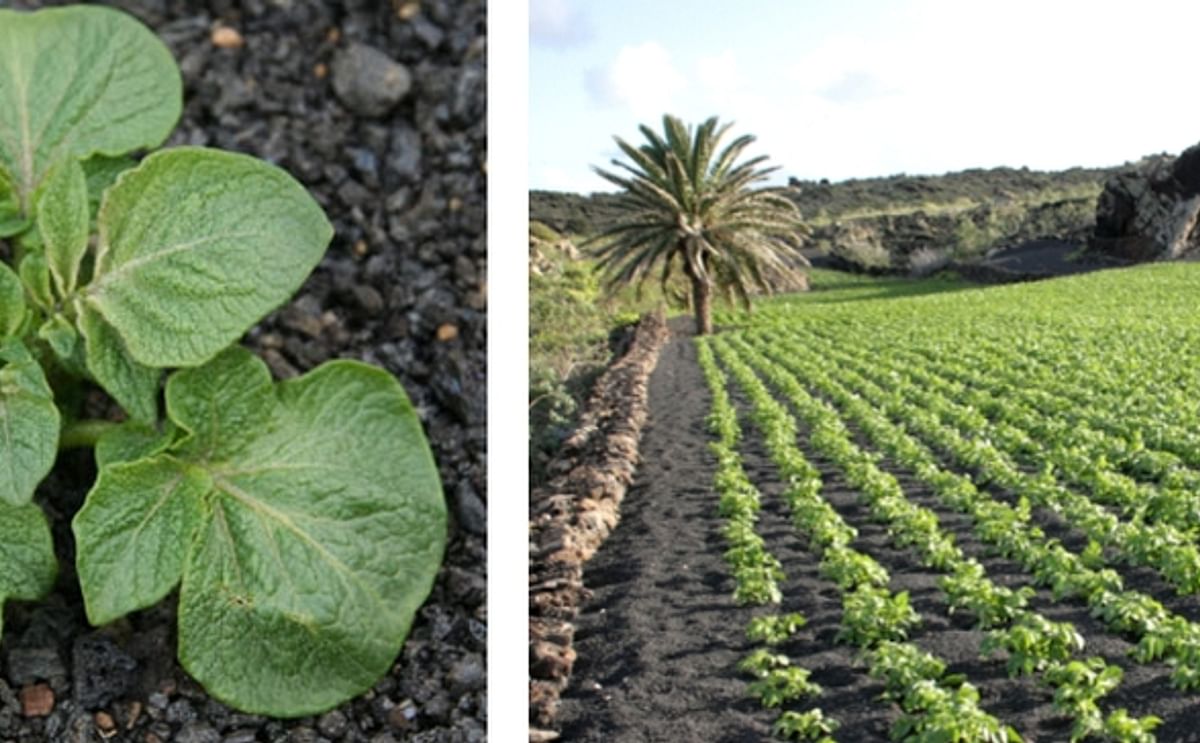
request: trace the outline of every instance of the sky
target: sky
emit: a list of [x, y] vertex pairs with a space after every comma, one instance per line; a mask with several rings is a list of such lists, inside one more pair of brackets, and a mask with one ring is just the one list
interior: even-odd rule
[[531, 0], [529, 8], [529, 188], [584, 192], [613, 189], [591, 170], [621, 156], [612, 136], [640, 145], [639, 124], [660, 128], [664, 112], [696, 124], [712, 116], [735, 122], [730, 137], [749, 132], [758, 138], [746, 155], [768, 154], [779, 184], [790, 178], [839, 180], [897, 174], [934, 174], [970, 168], [1006, 166], [1044, 170], [1117, 165], [1161, 152], [1176, 153], [1200, 141], [1200, 96], [1196, 92], [1195, 28], [1200, 27], [1200, 3], [1145, 0], [1135, 3], [1076, 2], [1072, 0], [747, 0], [740, 2], [597, 0]]

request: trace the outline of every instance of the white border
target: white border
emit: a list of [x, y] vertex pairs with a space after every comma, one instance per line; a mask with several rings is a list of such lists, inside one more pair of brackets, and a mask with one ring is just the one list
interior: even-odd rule
[[528, 741], [528, 417], [528, 275], [527, 271], [528, 189], [528, 6], [524, 0], [490, 0], [488, 10], [488, 317], [488, 645], [488, 738], [493, 741]]

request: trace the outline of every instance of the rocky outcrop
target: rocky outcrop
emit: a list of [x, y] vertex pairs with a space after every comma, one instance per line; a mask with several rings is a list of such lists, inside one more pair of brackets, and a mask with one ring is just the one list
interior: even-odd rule
[[531, 493], [529, 585], [530, 701], [530, 741], [554, 740], [557, 736], [552, 728], [561, 691], [566, 687], [576, 655], [572, 648], [575, 620], [579, 604], [588, 594], [582, 583], [582, 565], [592, 556], [619, 521], [618, 510], [637, 468], [640, 433], [648, 415], [648, 381], [669, 333], [664, 315], [657, 313], [642, 318], [627, 352], [599, 378], [579, 426], [548, 468], [549, 482]]
[[544, 240], [531, 235], [529, 239], [529, 271], [531, 275], [542, 275], [551, 271], [563, 259], [571, 261], [577, 261], [582, 257], [580, 251], [571, 240], [564, 238], [556, 240]]
[[1200, 257], [1200, 144], [1183, 152], [1179, 157], [1159, 156], [1144, 159], [1130, 168], [1110, 178], [1098, 199], [1095, 230], [1089, 242], [1089, 251], [1134, 261], [1169, 260]]
[[907, 212], [858, 216], [820, 225], [813, 229], [811, 246], [825, 252], [829, 259], [826, 265], [844, 270], [906, 273], [913, 264], [913, 257], [936, 251], [948, 251], [967, 261], [974, 260], [989, 251], [1044, 238], [1083, 243], [1092, 232], [1095, 209], [1094, 192], [1041, 201], [1000, 200], [961, 208], [931, 207], [930, 211], [918, 210]]

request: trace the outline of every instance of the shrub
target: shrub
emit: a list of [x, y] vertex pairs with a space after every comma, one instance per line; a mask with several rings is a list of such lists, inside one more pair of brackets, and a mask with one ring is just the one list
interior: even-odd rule
[[949, 265], [951, 258], [949, 251], [935, 248], [919, 248], [909, 256], [910, 273], [913, 277], [920, 278], [926, 277], [941, 271]]

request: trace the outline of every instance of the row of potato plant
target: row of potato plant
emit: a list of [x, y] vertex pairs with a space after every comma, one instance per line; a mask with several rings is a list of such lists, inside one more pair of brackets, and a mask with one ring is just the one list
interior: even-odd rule
[[[1097, 392], [1091, 380], [1060, 361], [1055, 365], [1033, 366], [1007, 346], [986, 340], [951, 357], [929, 347], [915, 347], [895, 350], [899, 356], [913, 359], [914, 363], [936, 369], [950, 380], [991, 392], [993, 396], [1018, 402], [1065, 426], [1082, 425], [1107, 438], [1112, 449], [1111, 456], [1124, 462], [1129, 473], [1143, 479], [1162, 480], [1182, 465], [1200, 466], [1200, 457], [1194, 457], [1191, 463], [1162, 445], [1176, 427], [1164, 422], [1163, 414], [1180, 407], [1177, 399], [1154, 401], [1151, 419], [1139, 419], [1128, 410], [1131, 402], [1154, 397], [1149, 394], [1132, 394], [1127, 379], [1125, 388], [1118, 394]], [[1197, 428], [1180, 429], [1185, 452], [1200, 452]]]
[[[1150, 520], [1169, 520], [1192, 529], [1200, 527], [1200, 473], [1173, 452], [1147, 444], [1143, 428], [1112, 425], [1112, 406], [1086, 407], [1080, 403], [1063, 410], [1058, 397], [1042, 389], [1028, 387], [1029, 382], [994, 356], [986, 368], [1000, 367], [990, 374], [981, 374], [973, 364], [961, 358], [933, 361], [915, 352], [898, 352], [896, 360], [910, 359], [918, 382], [931, 375], [930, 384], [949, 391], [959, 401], [975, 407], [991, 419], [1016, 426], [1033, 435], [1022, 443], [1031, 452], [1040, 446], [1035, 439], [1045, 440], [1075, 456], [1059, 467], [1079, 482], [1092, 482], [1113, 502]], [[930, 364], [931, 370], [920, 369], [922, 363]]]
[[[778, 604], [783, 598], [777, 583], [784, 577], [779, 561], [766, 550], [764, 542], [754, 529], [761, 504], [760, 493], [744, 472], [737, 448], [741, 433], [736, 410], [729, 399], [725, 376], [715, 361], [710, 348], [701, 344], [697, 349], [698, 360], [710, 392], [712, 403], [707, 422], [709, 430], [716, 438], [708, 444], [717, 462], [714, 486], [719, 495], [718, 511], [727, 521], [723, 530], [730, 546], [724, 555], [735, 575], [735, 603]], [[755, 679], [747, 689], [764, 707], [775, 708], [808, 696], [819, 696], [822, 688], [809, 680], [810, 671], [792, 665], [788, 656], [772, 649], [797, 633], [806, 624], [802, 613], [763, 615], [751, 620], [747, 629], [747, 638], [760, 645], [739, 663], [738, 669]], [[831, 735], [839, 726], [837, 720], [826, 717], [819, 707], [804, 711], [782, 710], [773, 727], [773, 732], [781, 738], [826, 743], [835, 743]]]
[[[952, 610], [965, 609], [975, 614], [980, 629], [991, 629], [980, 649], [986, 654], [998, 649], [1007, 650], [1009, 675], [1041, 673], [1042, 682], [1055, 689], [1055, 707], [1074, 720], [1072, 741], [1099, 734], [1110, 740], [1152, 740], [1151, 730], [1160, 722], [1156, 717], [1132, 718], [1125, 709], [1114, 710], [1104, 719], [1096, 700], [1118, 686], [1122, 673], [1120, 667], [1107, 665], [1103, 659], [1070, 660], [1072, 654], [1083, 650], [1082, 638], [1070, 623], [1053, 623], [1024, 606], [1034, 592], [1027, 587], [1013, 591], [990, 583], [981, 564], [968, 559], [939, 581]], [[940, 501], [971, 516], [983, 541], [995, 543], [1004, 535], [1025, 531], [1029, 521], [1028, 506], [1018, 510], [993, 500], [977, 490], [969, 478], [941, 469], [930, 451], [887, 420], [874, 407], [849, 392], [818, 370], [805, 368], [804, 375], [816, 389], [834, 401], [841, 414], [860, 428], [869, 440], [933, 488]], [[794, 376], [778, 375], [782, 386], [798, 385]], [[751, 347], [762, 351], [761, 344]]]
[[728, 545], [723, 557], [731, 568], [735, 581], [734, 601], [740, 605], [778, 604], [782, 598], [778, 583], [784, 578], [782, 567], [777, 558], [768, 551], [762, 538], [756, 531], [757, 515], [761, 507], [760, 493], [745, 472], [737, 449], [740, 433], [736, 412], [725, 392], [725, 377], [713, 360], [709, 349], [701, 347], [698, 353], [700, 365], [712, 394], [712, 409], [708, 418], [709, 431], [717, 438], [708, 445], [717, 462], [714, 485], [719, 497], [719, 513], [725, 520], [722, 532]]
[[[1065, 343], [1042, 343], [1029, 347], [1024, 355], [1006, 344], [986, 340], [970, 352], [970, 357], [986, 355], [1002, 362], [1047, 394], [1057, 399], [1056, 407], [1114, 411], [1112, 415], [1094, 418], [1115, 430], [1146, 430], [1157, 443], [1178, 446], [1177, 454], [1194, 466], [1200, 466], [1200, 413], [1195, 404], [1200, 388], [1193, 377], [1179, 374], [1180, 370], [1195, 368], [1195, 363], [1151, 364], [1145, 360], [1165, 357], [1164, 348], [1133, 351], [1128, 357], [1129, 369], [1123, 373], [1097, 374], [1097, 364], [1086, 357], [1096, 355], [1092, 348], [1073, 349]], [[1195, 345], [1196, 339], [1169, 339], [1172, 344]], [[1155, 328], [1158, 333], [1166, 332], [1164, 328]]]
[[[801, 500], [819, 501], [825, 507], [792, 511], [798, 529], [809, 536], [809, 545], [821, 560], [820, 570], [828, 577], [835, 572], [834, 564], [859, 566], [835, 579], [842, 594], [843, 620], [836, 640], [857, 646], [872, 676], [886, 680], [888, 698], [896, 702], [903, 713], [890, 731], [893, 741], [981, 741], [985, 743], [1013, 743], [1022, 739], [1015, 731], [978, 706], [979, 691], [961, 676], [945, 674], [945, 663], [907, 641], [908, 632], [921, 621], [909, 603], [907, 592], [892, 593], [886, 588], [889, 578], [886, 568], [848, 545], [857, 534], [819, 494], [819, 473], [797, 447], [796, 419], [771, 394], [721, 337], [711, 341], [752, 404], [752, 418], [760, 430], [784, 482], [792, 482], [791, 474], [799, 474], [801, 483], [816, 481], [818, 487], [789, 488], [789, 503]], [[897, 521], [921, 532], [918, 540], [955, 549], [952, 542], [929, 535], [924, 519]], [[817, 515], [839, 526], [808, 531], [803, 520]], [[823, 533], [849, 536], [845, 542], [824, 545], [816, 535]], [[942, 562], [946, 547], [936, 547], [925, 552], [926, 559]], [[897, 531], [901, 539], [912, 539], [917, 535], [901, 526]], [[838, 441], [837, 432], [831, 429], [825, 433], [829, 443]]]
[[[1017, 508], [986, 498], [986, 507], [998, 515], [978, 522], [975, 532], [985, 541], [994, 545], [1000, 555], [1014, 559], [1033, 574], [1036, 583], [1050, 587], [1055, 599], [1072, 598], [1086, 602], [1093, 616], [1105, 622], [1112, 631], [1128, 636], [1139, 642], [1131, 655], [1142, 664], [1166, 659], [1173, 669], [1171, 681], [1178, 689], [1200, 689], [1200, 626], [1170, 611], [1150, 596], [1134, 590], [1125, 590], [1119, 573], [1066, 549], [1055, 539], [1046, 540], [1044, 532], [1030, 521], [1031, 501], [1036, 499], [1021, 493], [1021, 475], [986, 453], [978, 440], [968, 440], [921, 408], [897, 401], [894, 394], [866, 380], [844, 364], [837, 367], [838, 378], [851, 385], [864, 402], [861, 407], [892, 418], [904, 428], [896, 427], [897, 437], [909, 445], [894, 454], [899, 463], [932, 483], [939, 496], [950, 506], [969, 512], [975, 490], [969, 478], [949, 472], [945, 484], [930, 476], [932, 455], [926, 445], [946, 453], [957, 465], [975, 470], [979, 482], [996, 484], [1018, 494]], [[820, 355], [792, 353], [788, 358], [789, 367], [823, 389], [834, 390], [839, 386], [819, 364]], [[923, 442], [907, 434], [907, 430], [922, 438]], [[922, 463], [922, 449], [930, 460]]]
[[[1141, 437], [1133, 434], [1129, 438], [1092, 427], [1088, 410], [1071, 416], [1047, 413], [1048, 408], [1033, 401], [1033, 396], [1003, 369], [985, 375], [959, 359], [929, 360], [917, 353], [898, 350], [886, 365], [928, 394], [939, 394], [960, 405], [956, 414], [977, 430], [981, 427], [976, 411], [991, 420], [993, 439], [1005, 441], [1020, 458], [1041, 466], [1048, 462], [1071, 483], [1091, 489], [1098, 501], [1119, 507], [1126, 516], [1183, 526], [1192, 537], [1200, 524], [1200, 473], [1184, 465], [1173, 453], [1148, 448]], [[842, 349], [868, 363], [879, 358], [877, 354], [861, 349]]]
[[[993, 424], [976, 409], [961, 405], [943, 395], [930, 392], [916, 382], [913, 367], [906, 367], [909, 373], [901, 373], [877, 355], [870, 361], [817, 342], [819, 348], [844, 365], [878, 384], [887, 384], [893, 396], [926, 411], [995, 452], [1020, 477], [1036, 480], [1034, 503], [1056, 512], [1102, 546], [1108, 547], [1125, 563], [1152, 568], [1184, 595], [1200, 591], [1200, 553], [1190, 535], [1168, 522], [1147, 522], [1141, 518], [1122, 520], [1102, 505], [1113, 490], [1104, 486], [1117, 480], [1115, 475], [1099, 473], [1095, 465], [1078, 463], [1076, 455], [1048, 442], [1030, 459], [1042, 468], [1040, 475], [1035, 478], [1022, 472], [1018, 460], [1023, 432], [1010, 426]], [[1089, 470], [1092, 498], [1061, 485], [1056, 474], [1060, 467]], [[804, 342], [813, 342], [811, 335]]]

